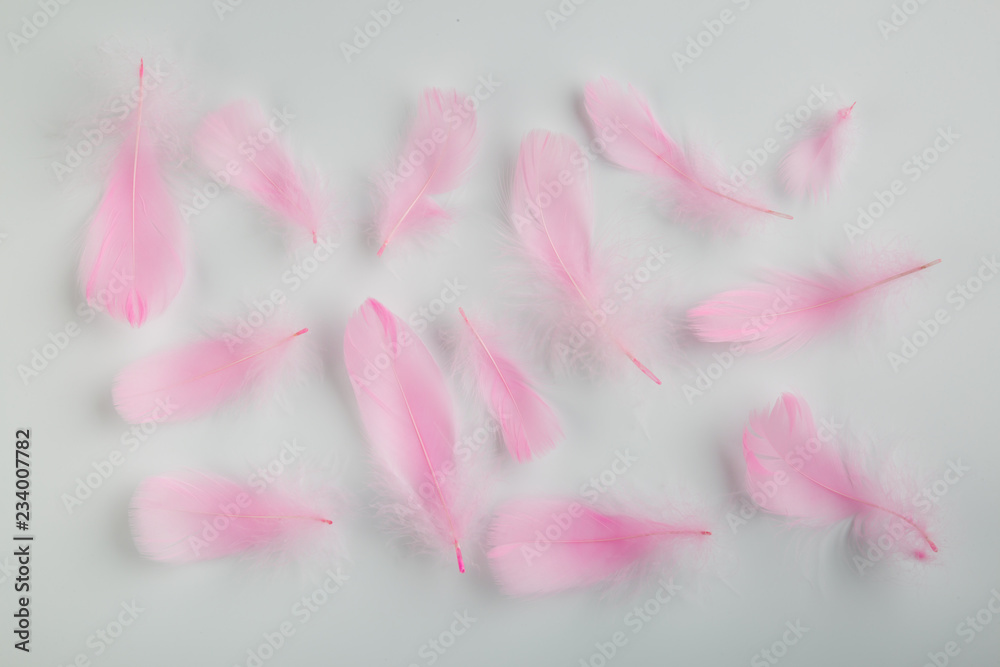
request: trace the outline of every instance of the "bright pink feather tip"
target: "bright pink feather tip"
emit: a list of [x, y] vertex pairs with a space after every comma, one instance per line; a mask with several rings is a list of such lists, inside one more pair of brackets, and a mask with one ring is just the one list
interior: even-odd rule
[[138, 105], [112, 167], [104, 195], [89, 226], [79, 267], [79, 275], [88, 303], [136, 327], [165, 310], [179, 292], [185, 273], [184, 256], [186, 244], [186, 230], [163, 174], [164, 166], [154, 139], [143, 123], [145, 90], [143, 86], [143, 64], [140, 60]]
[[533, 130], [522, 140], [510, 196], [510, 217], [521, 250], [542, 283], [554, 291], [556, 302], [550, 312], [564, 330], [593, 326], [600, 332], [590, 342], [614, 349], [613, 354], [624, 354], [644, 375], [657, 384], [661, 384], [659, 378], [638, 359], [627, 339], [634, 338], [636, 332], [617, 324], [618, 319], [604, 311], [605, 304], [616, 297], [607, 291], [614, 281], [604, 268], [606, 257], [596, 257], [592, 246], [593, 208], [589, 175], [585, 161], [581, 164], [582, 148], [568, 136]]
[[274, 129], [277, 117], [267, 118], [258, 104], [247, 101], [237, 101], [226, 106], [207, 117], [193, 140], [200, 158], [213, 173], [224, 175], [232, 186], [244, 192], [258, 203], [272, 211], [283, 220], [308, 234], [313, 243], [317, 242], [326, 204], [325, 195], [315, 182], [307, 182], [303, 170], [292, 157], [282, 137]]
[[839, 110], [832, 118], [825, 119], [813, 129], [811, 133], [793, 146], [782, 160], [780, 167], [780, 173], [788, 193], [800, 197], [809, 196], [814, 199], [827, 198], [831, 188], [841, 182], [844, 163], [856, 140], [856, 131], [853, 119], [854, 104]]
[[467, 100], [456, 92], [430, 88], [423, 92], [417, 116], [400, 153], [390, 171], [380, 181], [384, 199], [375, 223], [381, 244], [377, 253], [380, 257], [391, 242], [402, 237], [435, 230], [452, 219], [432, 198], [447, 193], [459, 186], [471, 165], [477, 146], [477, 124], [475, 112]]
[[519, 462], [524, 462], [551, 449], [563, 434], [557, 418], [550, 406], [537, 393], [523, 370], [508, 357], [481, 325], [474, 325], [460, 306], [459, 312], [467, 326], [462, 341], [463, 356], [466, 360], [467, 370], [479, 394], [493, 417], [499, 423], [504, 441], [511, 455]]
[[130, 365], [117, 375], [113, 389], [113, 400], [118, 413], [129, 423], [176, 421], [196, 418], [206, 414], [242, 394], [261, 391], [281, 373], [291, 353], [293, 340], [309, 330], [304, 328], [292, 334], [259, 329], [246, 339], [230, 335], [220, 339], [204, 340], [146, 358]]
[[913, 499], [920, 496], [912, 490], [917, 486], [911, 474], [894, 468], [876, 470], [872, 461], [860, 456], [848, 456], [829, 432], [822, 434], [816, 428], [809, 406], [799, 397], [787, 393], [782, 395], [771, 409], [752, 413], [743, 436], [747, 491], [763, 509], [796, 522], [817, 526], [828, 526], [850, 519], [855, 546], [866, 546], [870, 542], [883, 543], [885, 538], [891, 539], [895, 553], [921, 560], [927, 559], [926, 548], [936, 553], [939, 549], [927, 533], [927, 516], [919, 516]]
[[647, 175], [668, 192], [676, 213], [692, 222], [709, 225], [715, 231], [726, 231], [756, 220], [765, 214], [790, 220], [792, 216], [771, 209], [727, 184], [727, 173], [715, 157], [706, 152], [683, 147], [660, 126], [646, 99], [631, 86], [624, 87], [607, 78], [587, 84], [585, 91], [586, 109], [598, 138], [602, 140], [605, 147], [603, 154], [610, 161], [624, 168]]
[[284, 489], [269, 488], [262, 491], [220, 477], [199, 473], [148, 478], [140, 484], [133, 496], [130, 509], [130, 522], [134, 543], [142, 555], [153, 560], [178, 563], [206, 560], [249, 551], [282, 554], [313, 547], [325, 528], [334, 522], [316, 506], [316, 497], [306, 500]]
[[720, 294], [687, 311], [691, 329], [702, 340], [710, 342], [740, 342], [749, 351], [774, 350], [776, 355], [788, 354], [800, 348], [816, 336], [853, 320], [859, 320], [865, 311], [883, 303], [898, 281], [937, 264], [940, 260], [923, 263], [906, 256], [885, 255], [865, 265], [855, 261], [853, 266], [838, 272], [806, 277], [788, 273], [775, 272], [771, 281]]
[[534, 596], [606, 582], [621, 583], [658, 569], [666, 564], [675, 564], [680, 548], [703, 542], [712, 533], [701, 525], [667, 523], [625, 514], [609, 514], [568, 499], [537, 499], [510, 502], [497, 512], [490, 530], [488, 556], [498, 585], [506, 594], [514, 596]]
[[383, 498], [401, 508], [396, 514], [405, 517], [405, 529], [425, 545], [454, 549], [460, 572], [465, 570], [460, 544], [471, 518], [472, 508], [463, 500], [463, 472], [456, 466], [454, 453], [455, 427], [452, 404], [442, 372], [428, 350], [408, 326], [376, 300], [368, 299], [347, 323], [344, 342], [345, 363], [380, 474]]

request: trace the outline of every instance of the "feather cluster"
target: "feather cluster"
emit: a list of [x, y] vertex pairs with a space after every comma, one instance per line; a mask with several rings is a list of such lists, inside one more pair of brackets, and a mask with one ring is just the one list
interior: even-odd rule
[[237, 101], [206, 117], [193, 141], [199, 156], [206, 166], [216, 174], [224, 174], [230, 184], [279, 216], [282, 220], [306, 233], [315, 244], [324, 217], [325, 197], [312, 176], [309, 182], [304, 176], [302, 168], [296, 165], [282, 139], [271, 126], [259, 105], [246, 101]]
[[431, 198], [452, 191], [461, 183], [472, 162], [477, 146], [477, 124], [474, 106], [456, 92], [431, 88], [423, 92], [416, 118], [392, 170], [379, 180], [384, 199], [376, 221], [376, 228], [381, 244], [377, 253], [380, 257], [392, 241], [403, 237], [435, 230], [451, 220], [450, 214]]
[[461, 469], [455, 464], [455, 426], [452, 403], [442, 372], [428, 350], [408, 326], [376, 300], [368, 299], [347, 324], [344, 342], [345, 364], [381, 477], [385, 497], [394, 506], [406, 529], [426, 547], [454, 548], [460, 572], [465, 571], [460, 542], [465, 536], [473, 516], [465, 493], [467, 489]]
[[201, 341], [143, 359], [128, 366], [116, 376], [113, 391], [113, 401], [121, 417], [130, 423], [176, 421], [198, 418], [244, 393], [259, 391], [278, 376], [285, 365], [296, 338], [309, 330], [303, 329], [291, 334], [281, 333], [268, 329], [258, 329], [245, 339], [232, 336]]
[[332, 523], [330, 509], [322, 498], [312, 496], [307, 499], [283, 489], [267, 488], [262, 491], [217, 476], [200, 473], [190, 473], [181, 475], [152, 477], [143, 481], [133, 495], [130, 511], [130, 522], [134, 543], [141, 554], [150, 559], [164, 562], [181, 563], [211, 559], [244, 552], [255, 552], [273, 557], [289, 555], [299, 549], [313, 549]]
[[586, 109], [596, 134], [604, 143], [603, 155], [617, 165], [652, 178], [672, 202], [677, 215], [697, 225], [707, 225], [717, 231], [731, 230], [767, 215], [790, 219], [789, 215], [775, 211], [756, 201], [746, 193], [726, 185], [726, 173], [718, 159], [703, 150], [684, 148], [661, 127], [645, 98], [631, 86], [624, 88], [612, 80], [603, 79], [587, 84], [585, 91]]
[[839, 110], [833, 117], [824, 119], [811, 129], [810, 134], [795, 144], [783, 158], [779, 170], [787, 192], [798, 197], [827, 198], [831, 188], [841, 182], [844, 163], [854, 144], [856, 131], [853, 116], [854, 104]]
[[872, 458], [843, 450], [830, 434], [823, 436], [818, 432], [808, 405], [800, 398], [788, 393], [781, 396], [771, 410], [752, 413], [743, 436], [743, 450], [746, 463], [746, 482], [748, 491], [762, 509], [796, 523], [814, 526], [829, 526], [850, 519], [852, 539], [857, 547], [891, 540], [894, 553], [920, 561], [927, 559], [939, 549], [928, 533], [927, 516], [919, 514], [913, 500], [913, 475], [894, 467], [877, 469]]
[[689, 310], [688, 317], [694, 333], [702, 340], [710, 342], [739, 342], [749, 351], [773, 350], [778, 355], [794, 352], [819, 334], [863, 317], [884, 302], [893, 289], [899, 286], [900, 281], [941, 261], [921, 262], [903, 254], [882, 252], [866, 258], [856, 257], [847, 268], [833, 272], [808, 276], [773, 271], [769, 281], [722, 293]]
[[123, 142], [113, 162], [105, 193], [89, 226], [79, 268], [79, 274], [88, 304], [136, 327], [162, 313], [177, 295], [184, 280], [187, 237], [185, 226], [167, 183], [163, 155], [154, 133], [148, 129], [143, 117], [145, 90], [143, 82], [144, 66], [140, 62], [137, 106], [129, 119]]
[[503, 591], [512, 596], [533, 596], [602, 583], [621, 583], [651, 571], [659, 571], [665, 563], [674, 563], [680, 548], [705, 542], [712, 533], [698, 523], [667, 523], [631, 514], [611, 514], [569, 499], [533, 499], [513, 501], [499, 509], [490, 528], [488, 556], [497, 582]]
[[474, 325], [460, 306], [459, 311], [466, 325], [459, 343], [460, 356], [465, 362], [466, 373], [492, 416], [498, 423], [505, 443], [511, 455], [519, 462], [523, 462], [550, 450], [563, 435], [558, 419], [549, 405], [538, 395], [524, 370], [507, 355], [494, 336], [487, 332], [481, 324]]

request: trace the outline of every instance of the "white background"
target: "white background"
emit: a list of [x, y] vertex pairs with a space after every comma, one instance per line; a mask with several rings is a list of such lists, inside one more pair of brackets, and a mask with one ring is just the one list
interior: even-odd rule
[[[3, 423], [0, 507], [7, 527], [13, 512], [11, 453], [15, 427], [33, 430], [33, 651], [28, 657], [11, 649], [12, 582], [8, 573], [0, 586], [0, 664], [64, 666], [82, 654], [98, 665], [246, 665], [247, 654], [283, 621], [292, 619], [296, 632], [266, 665], [429, 665], [418, 652], [464, 610], [478, 620], [438, 661], [442, 665], [578, 665], [620, 629], [629, 637], [610, 664], [744, 665], [782, 636], [787, 621], [810, 628], [781, 665], [920, 665], [952, 640], [960, 646], [952, 665], [994, 665], [1000, 650], [1000, 618], [966, 643], [955, 629], [1000, 587], [998, 442], [995, 428], [999, 283], [990, 282], [959, 312], [947, 296], [997, 250], [997, 6], [990, 1], [928, 2], [887, 38], [878, 27], [894, 12], [892, 2], [587, 2], [553, 30], [545, 13], [557, 3], [405, 1], [390, 25], [348, 64], [339, 47], [385, 3], [246, 0], [221, 18], [209, 0], [151, 3], [75, 0], [15, 52], [5, 36], [0, 63], [3, 129], [0, 147]], [[666, 127], [716, 147], [734, 165], [771, 137], [789, 147], [777, 124], [821, 85], [835, 93], [823, 112], [854, 102], [863, 137], [845, 186], [824, 206], [790, 201], [775, 184], [777, 156], [770, 156], [756, 178], [764, 197], [796, 218], [745, 237], [709, 240], [658, 214], [642, 181], [599, 160], [592, 170], [599, 237], [641, 238], [669, 250], [674, 259], [650, 293], [676, 315], [706, 296], [749, 279], [762, 267], [811, 267], [851, 248], [843, 227], [898, 178], [907, 188], [863, 240], [904, 239], [921, 257], [944, 259], [908, 289], [909, 297], [878, 329], [820, 339], [785, 360], [744, 357], [690, 403], [682, 392], [721, 350], [682, 341], [671, 361], [655, 360], [664, 384], [658, 388], [630, 368], [599, 382], [538, 372], [568, 437], [549, 457], [519, 468], [498, 456], [495, 497], [531, 492], [574, 494], [626, 448], [640, 458], [615, 489], [666, 488], [708, 508], [726, 567], [697, 577], [637, 635], [623, 624], [626, 613], [653, 593], [655, 582], [631, 599], [581, 591], [524, 602], [499, 595], [480, 549], [468, 546], [469, 573], [459, 576], [449, 558], [417, 557], [394, 545], [371, 516], [367, 451], [340, 355], [344, 322], [366, 296], [375, 296], [403, 317], [432, 302], [451, 278], [467, 286], [461, 302], [503, 319], [509, 314], [497, 255], [500, 189], [523, 134], [539, 127], [589, 139], [580, 108], [583, 85], [600, 74], [632, 82], [647, 95]], [[137, 331], [104, 316], [82, 323], [75, 274], [83, 232], [101, 194], [102, 160], [91, 158], [60, 183], [52, 170], [112, 96], [133, 86], [97, 77], [99, 47], [110, 40], [151, 58], [170, 56], [178, 104], [192, 119], [242, 95], [295, 113], [286, 135], [298, 154], [315, 161], [334, 189], [342, 247], [296, 292], [280, 278], [297, 260], [265, 214], [231, 191], [190, 219], [191, 259], [185, 286], [168, 312]], [[760, 515], [734, 533], [724, 515], [740, 505], [740, 436], [747, 415], [790, 389], [802, 392], [817, 414], [849, 419], [881, 445], [898, 444], [934, 482], [957, 460], [972, 469], [940, 499], [939, 561], [915, 574], [880, 570], [859, 576], [844, 559], [840, 532], [815, 541]], [[133, 548], [126, 519], [130, 493], [144, 477], [191, 466], [244, 479], [294, 437], [317, 460], [331, 458], [352, 504], [340, 524], [349, 580], [307, 624], [289, 612], [317, 583], [295, 569], [263, 571], [233, 558], [181, 567], [145, 562]], [[222, 319], [246, 316], [251, 300], [282, 288], [289, 327], [307, 326], [318, 367], [284, 392], [284, 403], [228, 410], [194, 422], [164, 425], [72, 513], [62, 499], [115, 448], [127, 427], [110, 404], [111, 379], [123, 366], [151, 352], [196, 338]], [[394, 251], [379, 261], [364, 230], [374, 213], [368, 179], [395, 149], [422, 88], [434, 84], [471, 93], [481, 76], [502, 84], [479, 108], [483, 144], [467, 184], [447, 200], [458, 220], [437, 244]], [[894, 370], [886, 357], [941, 307], [951, 319], [911, 362]], [[83, 328], [38, 377], [22, 382], [17, 369], [72, 320]], [[736, 19], [681, 72], [672, 57], [727, 7]], [[100, 657], [87, 639], [133, 600], [145, 611]], [[906, 160], [932, 145], [940, 127], [961, 136], [915, 183], [902, 170]], [[16, 32], [39, 7], [29, 0], [6, 0], [0, 10], [0, 29]], [[207, 178], [188, 160], [177, 198], [188, 203]], [[438, 354], [438, 324], [455, 324], [453, 305], [424, 336]], [[463, 408], [460, 432], [470, 433], [482, 418]]]

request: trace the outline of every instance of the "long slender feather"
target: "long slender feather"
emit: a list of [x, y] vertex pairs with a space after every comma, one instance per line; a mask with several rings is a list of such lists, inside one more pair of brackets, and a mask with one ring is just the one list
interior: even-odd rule
[[575, 328], [586, 321], [599, 330], [593, 342], [616, 348], [657, 385], [662, 383], [654, 373], [637, 358], [625, 338], [636, 334], [613, 324], [615, 317], [603, 306], [615, 302], [608, 288], [613, 282], [606, 273], [600, 258], [595, 258], [591, 242], [593, 216], [589, 176], [585, 167], [581, 170], [576, 158], [583, 155], [580, 147], [570, 137], [533, 130], [522, 142], [510, 198], [510, 215], [520, 247], [540, 280], [557, 294], [558, 303], [551, 310], [551, 316], [563, 320], [564, 328]]
[[712, 342], [740, 342], [749, 351], [775, 350], [777, 355], [790, 353], [800, 348], [816, 336], [860, 315], [862, 311], [883, 302], [896, 282], [939, 263], [939, 259], [924, 263], [905, 257], [884, 257], [867, 266], [857, 265], [838, 272], [808, 277], [775, 271], [770, 281], [722, 293], [689, 310], [688, 316], [692, 329], [701, 340]]
[[715, 158], [703, 151], [682, 148], [658, 123], [645, 98], [631, 86], [624, 89], [616, 82], [603, 78], [587, 85], [585, 91], [586, 109], [596, 132], [604, 142], [604, 155], [611, 161], [624, 168], [646, 174], [669, 191], [677, 213], [695, 222], [706, 222], [718, 229], [729, 229], [765, 214], [791, 220], [789, 215], [775, 211], [743, 194], [736, 196], [717, 185], [725, 180], [725, 174]]
[[[910, 488], [914, 486], [900, 470], [873, 470], [872, 461], [858, 456], [847, 456], [832, 438], [820, 438], [808, 405], [800, 398], [785, 392], [771, 409], [752, 413], [743, 436], [743, 450], [747, 467], [746, 476], [747, 490], [763, 509], [797, 522], [817, 526], [828, 526], [848, 519], [852, 520], [852, 534], [859, 545], [868, 541], [877, 542], [884, 535], [893, 538], [898, 550], [918, 560], [924, 560], [939, 549], [927, 532], [926, 517], [916, 513]], [[905, 529], [902, 536], [896, 526]]]
[[231, 184], [277, 214], [285, 221], [305, 231], [315, 244], [323, 218], [324, 196], [315, 184], [307, 184], [301, 168], [296, 165], [281, 137], [274, 132], [259, 105], [246, 101], [237, 101], [226, 106], [207, 117], [201, 125], [194, 142], [202, 161], [214, 172], [226, 174]]
[[704, 541], [712, 533], [696, 523], [666, 523], [628, 514], [610, 514], [568, 499], [533, 499], [512, 501], [498, 511], [490, 529], [488, 555], [496, 580], [503, 591], [514, 596], [538, 595], [605, 582], [620, 583], [663, 565], [662, 561], [675, 561], [679, 547]]
[[466, 532], [470, 518], [470, 507], [462, 502], [461, 471], [456, 467], [454, 454], [455, 430], [452, 402], [441, 371], [428, 350], [408, 326], [374, 299], [368, 299], [348, 322], [344, 342], [345, 363], [384, 485], [384, 495], [401, 506], [413, 509], [409, 514], [407, 527], [426, 545], [453, 546], [460, 572], [465, 571], [460, 543]]
[[217, 476], [199, 473], [153, 477], [144, 480], [134, 492], [130, 509], [130, 524], [135, 544], [140, 553], [150, 559], [167, 562], [189, 562], [211, 559], [246, 551], [267, 552], [284, 555], [298, 548], [313, 547], [323, 528], [334, 523], [325, 512], [328, 508], [319, 509], [320, 499], [311, 496], [308, 500], [286, 490], [273, 487], [261, 491]]
[[823, 119], [810, 134], [795, 144], [782, 159], [779, 170], [787, 192], [798, 197], [809, 196], [814, 199], [828, 198], [831, 187], [840, 183], [845, 159], [854, 140], [853, 105], [839, 110], [833, 118]]
[[545, 401], [535, 391], [525, 373], [507, 357], [491, 337], [481, 326], [474, 325], [460, 306], [459, 311], [467, 327], [462, 346], [468, 372], [480, 396], [500, 426], [504, 441], [511, 455], [521, 463], [550, 450], [563, 435], [556, 415]]
[[80, 280], [89, 303], [136, 327], [165, 310], [178, 293], [185, 275], [184, 256], [186, 241], [186, 230], [163, 175], [163, 165], [153, 138], [143, 123], [144, 90], [143, 83], [144, 66], [140, 61], [138, 102], [133, 123], [114, 161], [106, 190], [88, 229], [79, 269]]
[[448, 213], [431, 198], [452, 191], [460, 184], [474, 157], [477, 145], [477, 125], [475, 112], [457, 92], [432, 88], [424, 91], [416, 118], [388, 181], [383, 183], [384, 200], [375, 224], [381, 241], [377, 255], [381, 256], [391, 242], [404, 236], [436, 229], [451, 219]]
[[131, 364], [117, 375], [113, 389], [113, 400], [118, 413], [131, 424], [152, 420], [160, 422], [184, 420], [202, 416], [242, 393], [259, 390], [279, 374], [287, 358], [294, 339], [309, 330], [303, 329], [288, 335], [261, 328], [244, 340], [232, 336], [201, 341], [155, 355]]

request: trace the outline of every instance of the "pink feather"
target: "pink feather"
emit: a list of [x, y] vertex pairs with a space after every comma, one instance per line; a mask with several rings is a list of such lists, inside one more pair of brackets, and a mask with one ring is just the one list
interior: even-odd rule
[[427, 349], [408, 326], [376, 300], [368, 299], [348, 322], [344, 342], [345, 363], [383, 482], [385, 495], [402, 510], [398, 514], [406, 515], [406, 528], [415, 533], [423, 544], [454, 547], [460, 573], [465, 571], [460, 542], [464, 538], [471, 516], [471, 508], [463, 502], [461, 472], [456, 466], [454, 453], [455, 427], [452, 404], [442, 372]]
[[424, 91], [417, 116], [387, 183], [382, 183], [384, 200], [376, 221], [376, 228], [382, 242], [377, 254], [381, 256], [389, 244], [400, 236], [436, 229], [451, 219], [448, 213], [431, 198], [452, 191], [460, 184], [470, 166], [477, 147], [477, 132], [476, 114], [457, 92], [431, 88]]
[[129, 423], [139, 423], [153, 419], [159, 422], [192, 419], [208, 413], [242, 393], [260, 389], [279, 374], [287, 359], [294, 339], [309, 330], [304, 328], [290, 335], [260, 329], [244, 340], [233, 336], [201, 341], [155, 355], [131, 364], [117, 375], [113, 389], [113, 400], [118, 413]]
[[130, 524], [135, 545], [143, 556], [157, 561], [181, 563], [211, 559], [248, 551], [283, 554], [308, 544], [311, 549], [333, 522], [328, 517], [329, 508], [319, 508], [315, 495], [307, 500], [285, 490], [271, 488], [261, 491], [220, 477], [198, 473], [147, 478], [135, 489], [130, 508]]
[[828, 526], [850, 519], [853, 537], [858, 545], [877, 541], [884, 535], [895, 536], [891, 524], [905, 525], [906, 533], [895, 543], [908, 555], [923, 561], [939, 549], [927, 534], [926, 517], [919, 517], [914, 510], [913, 498], [918, 497], [911, 476], [894, 469], [873, 470], [873, 462], [860, 456], [845, 456], [835, 442], [822, 440], [816, 428], [809, 407], [803, 400], [785, 392], [771, 410], [752, 413], [743, 436], [743, 449], [747, 467], [746, 478], [747, 488], [757, 503], [767, 511], [801, 523], [817, 526]]
[[127, 133], [113, 165], [107, 188], [87, 232], [79, 273], [88, 303], [136, 327], [165, 310], [179, 292], [185, 274], [184, 257], [186, 242], [186, 230], [163, 175], [163, 165], [153, 138], [143, 123], [143, 65], [140, 61], [138, 102], [132, 127]]
[[743, 195], [736, 197], [727, 188], [718, 186], [727, 180], [726, 173], [716, 158], [703, 151], [685, 150], [661, 128], [644, 97], [629, 85], [626, 90], [614, 81], [602, 79], [586, 85], [585, 93], [586, 109], [597, 135], [604, 140], [606, 148], [603, 153], [609, 160], [624, 168], [645, 174], [667, 190], [678, 214], [685, 218], [710, 224], [717, 230], [730, 229], [765, 214], [792, 220], [789, 215], [775, 211]]
[[808, 195], [815, 199], [828, 197], [831, 187], [840, 183], [842, 176], [842, 169], [846, 155], [854, 141], [855, 130], [852, 115], [854, 104], [839, 110], [833, 118], [824, 120], [810, 135], [801, 140], [792, 147], [782, 160], [779, 168], [787, 193], [800, 197]]
[[809, 277], [774, 271], [771, 281], [720, 294], [687, 311], [691, 327], [699, 339], [710, 342], [740, 342], [749, 351], [774, 350], [778, 356], [795, 351], [823, 332], [835, 328], [850, 319], [857, 319], [863, 310], [871, 308], [885, 300], [897, 281], [936, 264], [942, 260], [921, 263], [906, 256], [892, 256], [882, 253], [867, 265], [855, 261], [855, 266], [835, 272]]
[[681, 547], [703, 542], [711, 533], [700, 525], [665, 523], [638, 516], [605, 513], [568, 499], [513, 500], [499, 510], [490, 529], [488, 554], [496, 580], [505, 593], [515, 596], [532, 596], [592, 585], [602, 582], [620, 583], [662, 566], [664, 561], [674, 562]]
[[510, 215], [520, 247], [544, 287], [556, 293], [557, 304], [549, 314], [563, 323], [563, 328], [573, 328], [587, 322], [598, 330], [594, 342], [615, 348], [656, 384], [662, 384], [658, 377], [638, 359], [624, 339], [637, 337], [636, 331], [620, 324], [602, 308], [608, 301], [615, 302], [609, 288], [614, 283], [600, 258], [595, 258], [591, 243], [593, 216], [589, 175], [585, 164], [581, 170], [578, 159], [584, 155], [577, 143], [567, 136], [533, 130], [522, 142], [510, 198]]
[[315, 185], [308, 185], [281, 138], [275, 134], [269, 142], [260, 139], [261, 130], [268, 129], [268, 121], [259, 105], [246, 101], [237, 101], [206, 117], [194, 140], [200, 158], [212, 172], [229, 174], [231, 184], [288, 222], [306, 232], [315, 244], [322, 221], [324, 204], [323, 196]]
[[467, 326], [461, 346], [469, 373], [480, 396], [499, 425], [509, 452], [519, 462], [526, 461], [551, 449], [563, 434], [556, 415], [549, 406], [536, 392], [524, 372], [504, 354], [502, 350], [482, 328], [473, 325], [463, 309], [458, 309]]

